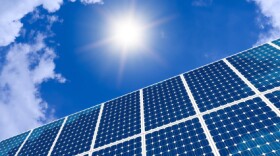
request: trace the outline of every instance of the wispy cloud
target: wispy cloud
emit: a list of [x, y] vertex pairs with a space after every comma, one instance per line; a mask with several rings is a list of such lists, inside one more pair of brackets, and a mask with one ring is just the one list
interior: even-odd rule
[[50, 114], [46, 115], [48, 104], [40, 97], [39, 87], [41, 83], [50, 79], [55, 79], [61, 82], [65, 82], [65, 79], [61, 75], [54, 72], [55, 67], [54, 60], [56, 56], [54, 52], [51, 48], [47, 47], [44, 41], [45, 36], [41, 34], [38, 34], [35, 41], [29, 44], [25, 43], [16, 43], [10, 46], [7, 52], [2, 69], [0, 73], [0, 127], [2, 127], [0, 131], [0, 139], [2, 139], [16, 134], [39, 125], [45, 122], [50, 118]]
[[254, 2], [259, 8], [259, 10], [262, 16], [265, 16], [262, 18], [260, 18], [259, 23], [260, 27], [264, 30], [261, 34], [260, 32], [259, 38], [256, 44], [261, 44], [272, 40], [280, 37], [280, 1], [278, 0], [249, 0]]
[[[81, 3], [86, 4], [103, 4], [104, 3], [103, 0], [79, 0]], [[68, 1], [74, 2], [77, 0], [70, 0]]]
[[[13, 42], [19, 35], [20, 31], [23, 26], [23, 24], [20, 20], [27, 14], [32, 12], [37, 8], [35, 7], [41, 6], [49, 12], [54, 12], [60, 9], [61, 5], [63, 4], [63, 0], [3, 0], [1, 1], [0, 10], [0, 46], [6, 46]], [[86, 4], [103, 4], [103, 0], [79, 0], [81, 3]], [[75, 2], [77, 0], [68, 0], [71, 2]]]
[[15, 38], [19, 36], [19, 33], [23, 25], [23, 24], [20, 20], [27, 14], [31, 12], [37, 7], [42, 5], [43, 7], [44, 8], [50, 12], [54, 12], [59, 9], [61, 5], [63, 2], [63, 0], [3, 0], [1, 1], [0, 10], [0, 46], [6, 46], [13, 42], [14, 42]]
[[[49, 80], [53, 79], [64, 84], [65, 79], [62, 75], [55, 72], [55, 66], [54, 59], [57, 57], [55, 51], [45, 43], [46, 38], [53, 35], [51, 31], [53, 23], [60, 22], [63, 20], [54, 14], [50, 15], [43, 15], [38, 12], [37, 7], [41, 6], [50, 13], [57, 11], [63, 3], [63, 0], [2, 0], [0, 7], [0, 128], [0, 140], [10, 137], [19, 133], [38, 126], [53, 119], [54, 110], [49, 108], [47, 103], [40, 95], [40, 88], [41, 84]], [[46, 23], [44, 32], [39, 32], [36, 30], [28, 30], [24, 29], [24, 23], [20, 20], [28, 14], [32, 14], [31, 24], [32, 23], [38, 20], [42, 20]], [[35, 38], [23, 43], [15, 43], [15, 39], [20, 36], [33, 36], [30, 38]], [[85, 1], [81, 0], [81, 2], [85, 4], [102, 3], [102, 1], [90, 0]]]

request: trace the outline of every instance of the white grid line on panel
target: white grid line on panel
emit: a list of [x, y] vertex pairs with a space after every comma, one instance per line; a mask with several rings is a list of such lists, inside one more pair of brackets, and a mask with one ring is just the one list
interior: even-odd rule
[[222, 60], [239, 76], [253, 91], [268, 105], [277, 115], [278, 116], [280, 117], [280, 112], [277, 107], [276, 107], [263, 95], [261, 93], [253, 84], [238, 71], [232, 64], [225, 59]]
[[92, 155], [93, 152], [101, 150], [106, 148], [109, 147], [116, 145], [120, 143], [122, 143], [126, 141], [128, 141], [132, 139], [134, 139], [141, 136], [141, 133], [133, 136], [127, 137], [129, 138], [122, 139], [112, 143], [108, 144], [105, 145], [97, 148], [91, 149], [89, 151], [78, 154], [75, 156], [83, 156], [87, 154]]
[[165, 125], [163, 125], [159, 127], [155, 128], [145, 132], [145, 134], [149, 134], [154, 132], [157, 131], [164, 129], [168, 127], [170, 127], [186, 121], [191, 120], [197, 117], [197, 115], [192, 115], [194, 116], [191, 116], [178, 120], [174, 122], [169, 123]]
[[277, 45], [271, 42], [268, 42], [269, 45], [279, 50], [280, 50], [280, 47]]
[[210, 133], [204, 120], [200, 111], [194, 98], [184, 77], [182, 73], [180, 76], [180, 77], [184, 85], [186, 91], [191, 101], [193, 107], [194, 107], [196, 114], [197, 115], [201, 125], [203, 129], [203, 131], [204, 131], [208, 141], [209, 141], [209, 144], [212, 150], [215, 155], [220, 155], [217, 148], [215, 143]]
[[93, 150], [91, 150], [78, 154], [74, 155], [77, 156], [84, 156], [88, 154], [89, 155], [91, 155], [91, 151]]
[[[225, 105], [219, 106], [219, 107], [208, 110], [199, 114], [193, 115], [183, 119], [172, 122], [150, 130], [145, 132], [144, 135], [149, 134], [159, 130], [179, 124], [186, 121], [191, 120], [200, 116], [204, 116], [204, 115], [212, 113], [225, 108], [230, 107], [232, 106], [248, 100], [255, 99], [253, 98], [259, 97], [259, 95], [261, 95], [273, 92], [277, 90], [280, 90], [280, 87], [276, 87], [276, 88], [271, 89], [261, 93], [258, 95], [257, 94], [243, 98], [227, 104]], [[120, 143], [134, 139], [144, 134], [138, 134], [133, 136], [114, 142], [94, 149], [90, 149], [92, 150], [82, 153], [78, 154], [78, 156], [83, 156], [86, 154], [91, 154], [92, 152], [100, 150], [117, 144]]]
[[98, 132], [99, 127], [101, 120], [102, 115], [104, 107], [104, 103], [102, 103], [100, 109], [100, 110], [97, 121], [95, 128], [95, 129], [92, 141], [90, 148], [90, 149], [94, 148], [94, 147], [96, 140]]
[[197, 115], [200, 114], [201, 114], [199, 109], [193, 96], [190, 89], [189, 88], [189, 87], [183, 75], [183, 74], [180, 75], [181, 81], [182, 81], [186, 91], [189, 97], [193, 107], [194, 107], [194, 109]]
[[232, 102], [225, 105], [222, 105], [218, 107], [214, 108], [210, 110], [204, 111], [206, 112], [201, 113], [202, 116], [208, 114], [213, 113], [211, 112], [215, 112], [219, 110], [224, 109], [228, 107], [230, 107], [234, 105], [238, 104], [242, 102], [244, 102], [248, 100], [254, 99], [255, 98], [259, 96], [256, 94], [254, 95], [248, 96], [248, 97], [237, 100]]
[[146, 156], [146, 146], [145, 131], [145, 126], [144, 111], [144, 104], [143, 89], [140, 89], [139, 93], [140, 95], [140, 107], [141, 123], [141, 135], [142, 133], [141, 137], [142, 151], [142, 155], [145, 156]]
[[263, 95], [265, 95], [269, 93], [271, 93], [275, 91], [279, 91], [280, 89], [280, 87], [275, 87], [275, 88], [262, 92]]
[[69, 116], [65, 117], [63, 122], [61, 126], [55, 139], [49, 151], [47, 156], [50, 156], [56, 144], [56, 142], [57, 142], [62, 131], [68, 118], [68, 117]]
[[19, 152], [20, 152], [24, 145], [25, 144], [32, 133], [33, 132], [33, 128], [32, 130], [30, 130], [29, 134], [27, 136], [17, 151], [15, 155], [16, 156], [18, 156]]

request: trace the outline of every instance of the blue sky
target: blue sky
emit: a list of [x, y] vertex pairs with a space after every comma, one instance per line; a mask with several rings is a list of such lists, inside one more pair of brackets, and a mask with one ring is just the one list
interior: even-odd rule
[[[280, 4], [277, 0], [266, 1], [262, 0], [184, 0], [173, 1], [163, 0], [145, 1], [117, 0], [90, 0], [70, 1], [56, 0], [52, 1], [42, 0], [37, 2], [16, 0], [0, 0], [5, 5], [0, 6], [0, 119], [0, 127], [8, 127], [0, 130], [0, 138], [6, 138], [45, 123], [117, 97], [198, 67], [244, 50], [256, 45], [276, 38], [280, 36], [280, 16], [279, 12]], [[120, 20], [128, 16], [132, 9], [136, 20], [140, 18], [144, 25], [150, 25], [145, 30], [145, 39], [144, 46], [130, 49], [123, 55], [120, 49], [110, 42], [96, 46], [92, 46], [109, 37], [111, 26], [110, 19]]]

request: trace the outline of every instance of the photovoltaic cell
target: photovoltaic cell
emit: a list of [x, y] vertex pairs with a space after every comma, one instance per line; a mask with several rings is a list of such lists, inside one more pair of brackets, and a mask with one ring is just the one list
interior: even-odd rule
[[100, 105], [86, 110], [81, 112], [80, 113], [69, 116], [66, 122], [58, 140], [52, 152], [52, 155], [58, 155], [56, 156], [67, 155], [75, 155], [89, 150], [92, 142], [93, 136], [95, 130], [96, 124], [100, 109]]
[[276, 45], [280, 46], [280, 39], [276, 40], [271, 43], [277, 44]]
[[27, 156], [27, 155], [31, 156], [36, 155], [36, 156], [43, 155], [47, 155], [54, 141], [61, 126], [63, 122], [63, 118], [59, 120], [54, 122], [38, 128], [34, 129], [27, 141], [22, 148], [19, 153], [20, 156]]
[[240, 99], [255, 94], [223, 61], [219, 61], [217, 62], [206, 66], [184, 74], [184, 76], [187, 82], [196, 102], [201, 112], [203, 112]]
[[158, 155], [171, 155], [169, 156], [178, 155], [187, 155], [191, 156], [200, 155], [214, 155], [208, 141], [207, 140], [200, 123], [199, 122], [198, 118], [196, 118], [191, 120], [169, 127], [156, 131], [146, 135], [146, 144], [147, 156]]
[[280, 118], [259, 98], [254, 98], [254, 99], [234, 105], [210, 114], [204, 115], [205, 121], [215, 142], [220, 154], [223, 155], [280, 155]]
[[140, 98], [139, 91], [138, 91], [116, 99], [109, 102], [105, 103], [104, 108], [102, 115], [101, 120], [99, 127], [97, 138], [95, 143], [95, 147], [99, 147], [116, 141], [122, 139], [132, 136], [141, 132], [140, 115]]
[[280, 111], [280, 91], [276, 91], [272, 93], [270, 93], [265, 95]]
[[98, 150], [100, 151], [93, 152], [92, 156], [109, 156], [107, 155], [114, 156], [140, 156], [142, 155], [141, 142], [141, 137], [137, 137], [139, 138], [132, 139], [128, 141], [111, 146], [104, 149]]
[[231, 57], [227, 58], [228, 61], [236, 68], [257, 88], [262, 92], [272, 88], [280, 86], [280, 51], [273, 47], [267, 44], [265, 44], [265, 45], [257, 47], [247, 51]]
[[29, 133], [29, 131], [24, 133], [23, 133], [19, 135], [13, 137], [2, 141], [0, 143], [0, 156], [14, 156], [18, 150], [21, 145], [24, 141]]
[[155, 128], [181, 119], [195, 114], [194, 108], [193, 108], [189, 98], [182, 82], [179, 76], [163, 82], [149, 87], [144, 89], [143, 90], [144, 105], [145, 127], [145, 131]]

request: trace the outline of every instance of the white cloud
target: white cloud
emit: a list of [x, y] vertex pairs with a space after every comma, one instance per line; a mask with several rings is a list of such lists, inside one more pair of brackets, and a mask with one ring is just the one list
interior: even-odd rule
[[8, 45], [13, 42], [14, 42], [15, 38], [19, 36], [20, 29], [21, 29], [23, 25], [20, 20], [27, 14], [31, 12], [37, 7], [41, 5], [47, 10], [50, 12], [53, 12], [59, 9], [61, 4], [62, 4], [63, 0], [3, 0], [1, 1], [0, 10], [0, 46], [4, 46]]
[[10, 47], [5, 58], [4, 64], [0, 73], [0, 128], [0, 140], [14, 135], [40, 125], [49, 119], [46, 113], [48, 105], [40, 96], [39, 87], [41, 83], [50, 79], [56, 79], [61, 82], [66, 81], [61, 75], [54, 72], [55, 67], [54, 60], [56, 56], [53, 50], [46, 46], [44, 42], [44, 35], [38, 34], [35, 43], [30, 44], [22, 43], [16, 43], [10, 46]]
[[103, 4], [103, 0], [79, 0], [84, 4], [97, 4], [95, 3]]
[[[103, 4], [104, 3], [103, 0], [80, 0], [80, 2], [82, 2], [84, 4]], [[68, 0], [71, 2], [76, 2], [76, 0]]]
[[[269, 30], [264, 32], [259, 35], [259, 38], [256, 44], [258, 44], [265, 43], [265, 42], [273, 40], [280, 37], [280, 1], [278, 0], [250, 0], [256, 3], [259, 8], [262, 15], [266, 17], [266, 20], [262, 20], [260, 24], [261, 27], [263, 27], [263, 25], [267, 25], [271, 28]], [[266, 23], [263, 23], [264, 22]]]
[[[19, 33], [23, 25], [21, 21], [20, 20], [27, 14], [33, 12], [36, 7], [41, 6], [49, 12], [54, 12], [60, 9], [60, 7], [63, 3], [63, 0], [1, 0], [0, 9], [0, 46], [6, 46], [13, 42], [19, 35]], [[103, 0], [80, 0], [81, 3], [86, 4], [103, 4]], [[75, 2], [77, 0], [68, 0], [71, 2]]]
[[[41, 125], [41, 124], [54, 119], [54, 110], [49, 108], [47, 103], [41, 98], [39, 88], [42, 83], [51, 79], [54, 79], [62, 83], [66, 81], [62, 75], [55, 72], [55, 65], [54, 60], [56, 56], [55, 52], [45, 44], [44, 40], [46, 36], [36, 32], [36, 30], [30, 30], [28, 34], [26, 29], [23, 29], [24, 25], [21, 21], [22, 18], [29, 13], [33, 13], [31, 23], [37, 20], [47, 20], [46, 30], [45, 34], [48, 36], [52, 36], [51, 28], [53, 23], [63, 21], [57, 15], [43, 15], [35, 8], [41, 6], [49, 12], [54, 12], [58, 10], [62, 4], [64, 0], [2, 0], [0, 6], [0, 128], [0, 140], [7, 138], [27, 130]], [[26, 38], [28, 36], [33, 37], [36, 33], [36, 41], [25, 43], [13, 43], [18, 36], [23, 35], [22, 37]], [[79, 0], [84, 4], [93, 4], [97, 3], [102, 4], [102, 0]]]

